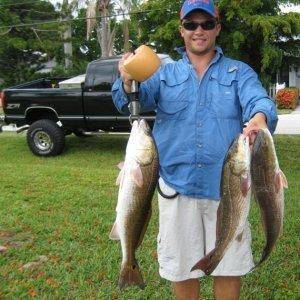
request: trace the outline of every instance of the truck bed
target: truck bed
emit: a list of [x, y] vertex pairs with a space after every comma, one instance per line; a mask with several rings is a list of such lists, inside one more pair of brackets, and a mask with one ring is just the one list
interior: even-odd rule
[[71, 77], [64, 77], [60, 78], [43, 78], [29, 82], [25, 83], [15, 86], [8, 88], [11, 89], [36, 89], [55, 88], [59, 88], [59, 83], [66, 80], [70, 78]]

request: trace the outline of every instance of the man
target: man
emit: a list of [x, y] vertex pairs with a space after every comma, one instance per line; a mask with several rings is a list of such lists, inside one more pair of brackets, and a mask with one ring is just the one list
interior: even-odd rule
[[[173, 282], [174, 291], [177, 298], [187, 300], [199, 299], [200, 293], [199, 278], [205, 274], [200, 270], [190, 271], [193, 265], [203, 256], [215, 247], [216, 214], [220, 198], [220, 180], [223, 161], [229, 146], [233, 139], [241, 132], [252, 139], [259, 128], [268, 127], [273, 133], [277, 122], [276, 108], [261, 85], [255, 72], [246, 64], [225, 57], [220, 48], [214, 45], [221, 29], [213, 1], [207, 0], [186, 0], [183, 5], [180, 14], [181, 23], [180, 32], [186, 46], [180, 50], [183, 59], [162, 67], [150, 78], [140, 86], [140, 101], [144, 111], [156, 109], [157, 113], [153, 134], [159, 150], [160, 166], [160, 177], [159, 184], [164, 195], [180, 194], [170, 200], [159, 195], [159, 225], [158, 250], [159, 272], [162, 277]], [[214, 278], [214, 294], [216, 299], [238, 299], [240, 291], [240, 277], [250, 271], [253, 266], [250, 229], [248, 222], [244, 229], [242, 242], [234, 241], [222, 260], [212, 274]], [[123, 67], [123, 63], [129, 54], [125, 54], [119, 65], [121, 76], [115, 83], [112, 90], [114, 103], [122, 113], [128, 112], [126, 93], [130, 92], [132, 80]], [[247, 124], [244, 130], [243, 124]]]

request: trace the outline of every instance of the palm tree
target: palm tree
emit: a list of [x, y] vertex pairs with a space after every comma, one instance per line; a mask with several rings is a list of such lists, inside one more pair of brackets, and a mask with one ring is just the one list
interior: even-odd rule
[[65, 61], [65, 68], [68, 69], [72, 68], [73, 64], [72, 62], [73, 54], [73, 50], [71, 38], [72, 38], [72, 30], [71, 21], [73, 17], [72, 15], [74, 11], [78, 8], [78, 6], [86, 2], [84, 1], [86, 0], [63, 0], [63, 2], [61, 8], [61, 19], [63, 22], [62, 38], [64, 47]]
[[[87, 8], [87, 39], [89, 39], [93, 29], [96, 29], [97, 36], [98, 42], [101, 48], [101, 58], [112, 56], [113, 54], [113, 44], [115, 36], [115, 26], [111, 31], [109, 11], [110, 13], [112, 6], [111, 0], [98, 0], [95, 2], [89, 1]], [[98, 25], [96, 20], [98, 13], [100, 16], [100, 24]]]
[[118, 12], [122, 14], [123, 16], [123, 25], [124, 45], [124, 52], [128, 52], [130, 49], [129, 41], [130, 39], [129, 25], [130, 23], [130, 12], [131, 14], [133, 8], [137, 6], [140, 1], [138, 0], [115, 0], [115, 4], [116, 3], [118, 8]]

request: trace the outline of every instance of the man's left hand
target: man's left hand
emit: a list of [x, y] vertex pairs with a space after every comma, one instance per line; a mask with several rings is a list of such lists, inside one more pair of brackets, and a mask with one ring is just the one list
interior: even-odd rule
[[243, 129], [243, 133], [244, 135], [249, 137], [250, 146], [251, 145], [252, 145], [254, 141], [259, 130], [260, 129], [264, 128], [268, 128], [266, 120], [266, 116], [262, 113], [259, 112], [252, 117], [245, 128]]

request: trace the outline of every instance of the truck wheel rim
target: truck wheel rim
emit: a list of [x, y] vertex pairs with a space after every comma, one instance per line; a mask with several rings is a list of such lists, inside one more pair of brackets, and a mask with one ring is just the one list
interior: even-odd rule
[[39, 149], [43, 151], [49, 150], [52, 144], [50, 136], [45, 132], [43, 131], [39, 131], [35, 133], [34, 140], [35, 146]]

